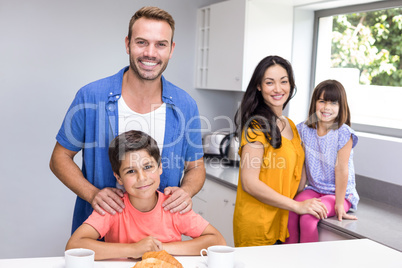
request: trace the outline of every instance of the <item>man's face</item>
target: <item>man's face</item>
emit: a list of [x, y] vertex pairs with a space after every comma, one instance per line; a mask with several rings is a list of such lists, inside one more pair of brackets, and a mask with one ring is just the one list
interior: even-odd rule
[[167, 22], [143, 18], [140, 18], [133, 24], [131, 40], [126, 39], [126, 50], [130, 57], [130, 67], [139, 79], [152, 80], [159, 79], [163, 72], [166, 68], [171, 57], [176, 43], [171, 43], [172, 35], [172, 30]]

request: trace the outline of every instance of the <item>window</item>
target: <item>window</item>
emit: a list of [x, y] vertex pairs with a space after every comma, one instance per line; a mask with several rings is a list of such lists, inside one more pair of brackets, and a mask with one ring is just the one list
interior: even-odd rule
[[[316, 49], [315, 72], [313, 80], [313, 86], [326, 79], [335, 79], [341, 82], [345, 87], [351, 112], [352, 123], [355, 130], [398, 137], [402, 137], [402, 6], [391, 6], [388, 1], [336, 9], [316, 11], [316, 25], [318, 29], [316, 36]], [[402, 1], [391, 1], [394, 5]]]

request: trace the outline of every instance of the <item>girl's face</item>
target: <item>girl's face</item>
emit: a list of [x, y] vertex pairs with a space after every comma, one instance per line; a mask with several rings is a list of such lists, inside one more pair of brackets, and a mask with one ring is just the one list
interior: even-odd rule
[[277, 111], [281, 114], [282, 109], [284, 104], [289, 97], [290, 87], [289, 79], [287, 71], [280, 65], [273, 65], [266, 70], [261, 84], [257, 88], [261, 93], [264, 99], [264, 101], [274, 112]]
[[339, 112], [339, 105], [338, 101], [325, 101], [324, 98], [324, 92], [323, 91], [319, 98], [316, 102], [316, 114], [319, 122], [330, 124], [336, 123], [335, 122]]

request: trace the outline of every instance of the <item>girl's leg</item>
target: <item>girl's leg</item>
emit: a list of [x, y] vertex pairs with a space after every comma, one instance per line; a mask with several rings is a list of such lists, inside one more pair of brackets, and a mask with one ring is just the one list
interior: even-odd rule
[[[285, 244], [298, 243], [299, 241], [299, 221], [300, 215], [294, 212], [290, 211], [289, 210], [288, 229], [289, 233], [289, 237], [286, 239]], [[316, 197], [317, 197], [317, 193], [311, 190], [305, 190], [301, 192], [293, 199], [299, 202]]]
[[[317, 225], [320, 220], [309, 214], [305, 214], [300, 217], [300, 243], [311, 242], [318, 242], [318, 232]], [[320, 197], [320, 198], [328, 210], [327, 217], [335, 216], [335, 212], [334, 208], [335, 204], [335, 195], [324, 195]], [[349, 210], [351, 206], [350, 202], [345, 199], [344, 205], [345, 211]]]

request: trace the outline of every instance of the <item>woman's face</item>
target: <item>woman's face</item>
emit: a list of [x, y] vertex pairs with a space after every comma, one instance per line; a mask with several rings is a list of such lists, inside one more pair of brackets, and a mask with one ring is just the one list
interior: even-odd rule
[[290, 86], [288, 74], [286, 70], [282, 66], [277, 64], [270, 67], [266, 70], [261, 84], [257, 88], [262, 94], [264, 101], [277, 115], [281, 115], [284, 103], [286, 102], [289, 97], [290, 91]]

